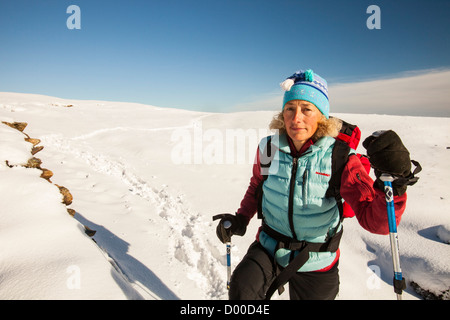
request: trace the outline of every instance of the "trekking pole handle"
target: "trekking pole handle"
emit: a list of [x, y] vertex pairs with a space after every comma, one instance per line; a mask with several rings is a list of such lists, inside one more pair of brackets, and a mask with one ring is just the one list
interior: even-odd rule
[[393, 182], [394, 180], [394, 179], [390, 174], [384, 173], [380, 176], [380, 180], [384, 182], [388, 182], [386, 181]]
[[227, 220], [223, 222], [223, 226], [225, 229], [229, 229], [232, 225], [231, 221]]

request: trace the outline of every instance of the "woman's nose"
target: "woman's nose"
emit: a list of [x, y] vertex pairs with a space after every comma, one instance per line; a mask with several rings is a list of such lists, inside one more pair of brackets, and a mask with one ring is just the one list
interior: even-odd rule
[[300, 122], [301, 121], [303, 117], [303, 112], [302, 114], [301, 108], [296, 108], [296, 111], [295, 111], [293, 120], [297, 122]]

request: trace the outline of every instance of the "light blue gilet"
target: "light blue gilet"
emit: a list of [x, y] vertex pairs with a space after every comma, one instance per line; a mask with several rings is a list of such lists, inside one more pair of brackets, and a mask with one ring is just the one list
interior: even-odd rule
[[[325, 198], [325, 195], [331, 175], [331, 157], [335, 139], [330, 137], [323, 137], [314, 144], [297, 160], [292, 157], [286, 135], [275, 135], [271, 137], [272, 149], [275, 154], [269, 169], [269, 174], [263, 185], [263, 191], [262, 210], [265, 222], [271, 228], [289, 237], [293, 237], [289, 220], [289, 206], [290, 188], [294, 162], [297, 161], [297, 168], [293, 183], [294, 187], [293, 194], [293, 214], [292, 218], [294, 230], [297, 240], [303, 240], [316, 243], [324, 243], [328, 235], [332, 236], [341, 229], [339, 211], [335, 198]], [[309, 260], [298, 270], [302, 272], [319, 270], [328, 266], [336, 259], [336, 253], [328, 252], [311, 252]], [[261, 244], [273, 255], [277, 242], [262, 231], [259, 238]], [[287, 249], [279, 249], [275, 254], [278, 263], [285, 267], [289, 262], [291, 251]], [[265, 149], [267, 138], [262, 140], [259, 147], [261, 151]]]

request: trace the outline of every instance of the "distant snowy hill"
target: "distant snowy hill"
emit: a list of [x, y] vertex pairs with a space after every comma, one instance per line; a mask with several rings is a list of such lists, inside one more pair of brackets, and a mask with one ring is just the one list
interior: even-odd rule
[[[31, 94], [0, 93], [0, 122], [23, 122], [28, 124], [22, 132], [0, 123], [0, 299], [227, 299], [225, 249], [215, 235], [216, 223], [210, 219], [215, 213], [235, 212], [248, 186], [253, 160], [259, 140], [270, 133], [268, 125], [275, 112], [241, 112], [226, 114], [195, 112], [129, 103], [71, 100]], [[333, 114], [361, 127], [363, 139], [378, 129], [394, 129], [411, 152], [411, 158], [420, 162], [423, 168], [419, 182], [409, 189], [406, 213], [398, 229], [402, 269], [408, 283], [403, 299], [421, 299], [410, 281], [440, 298], [450, 299], [450, 215], [450, 118], [443, 118], [350, 114]], [[395, 299], [392, 284], [393, 271], [388, 236], [373, 235], [362, 229], [354, 218], [345, 220], [340, 263], [340, 291], [338, 299]], [[233, 237], [232, 263], [235, 267], [253, 240], [260, 222], [254, 217], [244, 237]], [[37, 168], [23, 168], [39, 146], [45, 147], [33, 156], [43, 161]], [[74, 198], [70, 204], [64, 204], [58, 186], [66, 187]], [[53, 173], [49, 181], [40, 177], [43, 171], [38, 168], [46, 168]], [[26, 136], [41, 140], [36, 146], [25, 140]], [[287, 292], [273, 299], [289, 299]], [[89, 230], [97, 231], [92, 237], [87, 234]], [[365, 153], [361, 145], [359, 152]]]

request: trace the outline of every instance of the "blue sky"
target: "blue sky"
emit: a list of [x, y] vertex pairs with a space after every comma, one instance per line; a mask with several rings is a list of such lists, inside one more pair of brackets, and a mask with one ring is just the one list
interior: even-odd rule
[[[0, 91], [44, 94], [64, 98], [137, 102], [164, 107], [171, 107], [205, 111], [236, 111], [268, 95], [280, 93], [278, 84], [298, 69], [311, 68], [326, 79], [330, 86], [342, 84], [403, 76], [409, 72], [448, 71], [450, 67], [450, 0], [419, 1], [407, 0], [386, 1], [378, 0], [305, 1], [227, 0], [216, 1], [178, 0], [109, 0], [0, 0]], [[381, 8], [381, 29], [369, 30], [365, 24], [370, 15], [365, 11], [373, 3]], [[71, 14], [66, 13], [68, 5], [78, 5], [81, 11], [81, 29], [68, 30], [66, 23]]]

